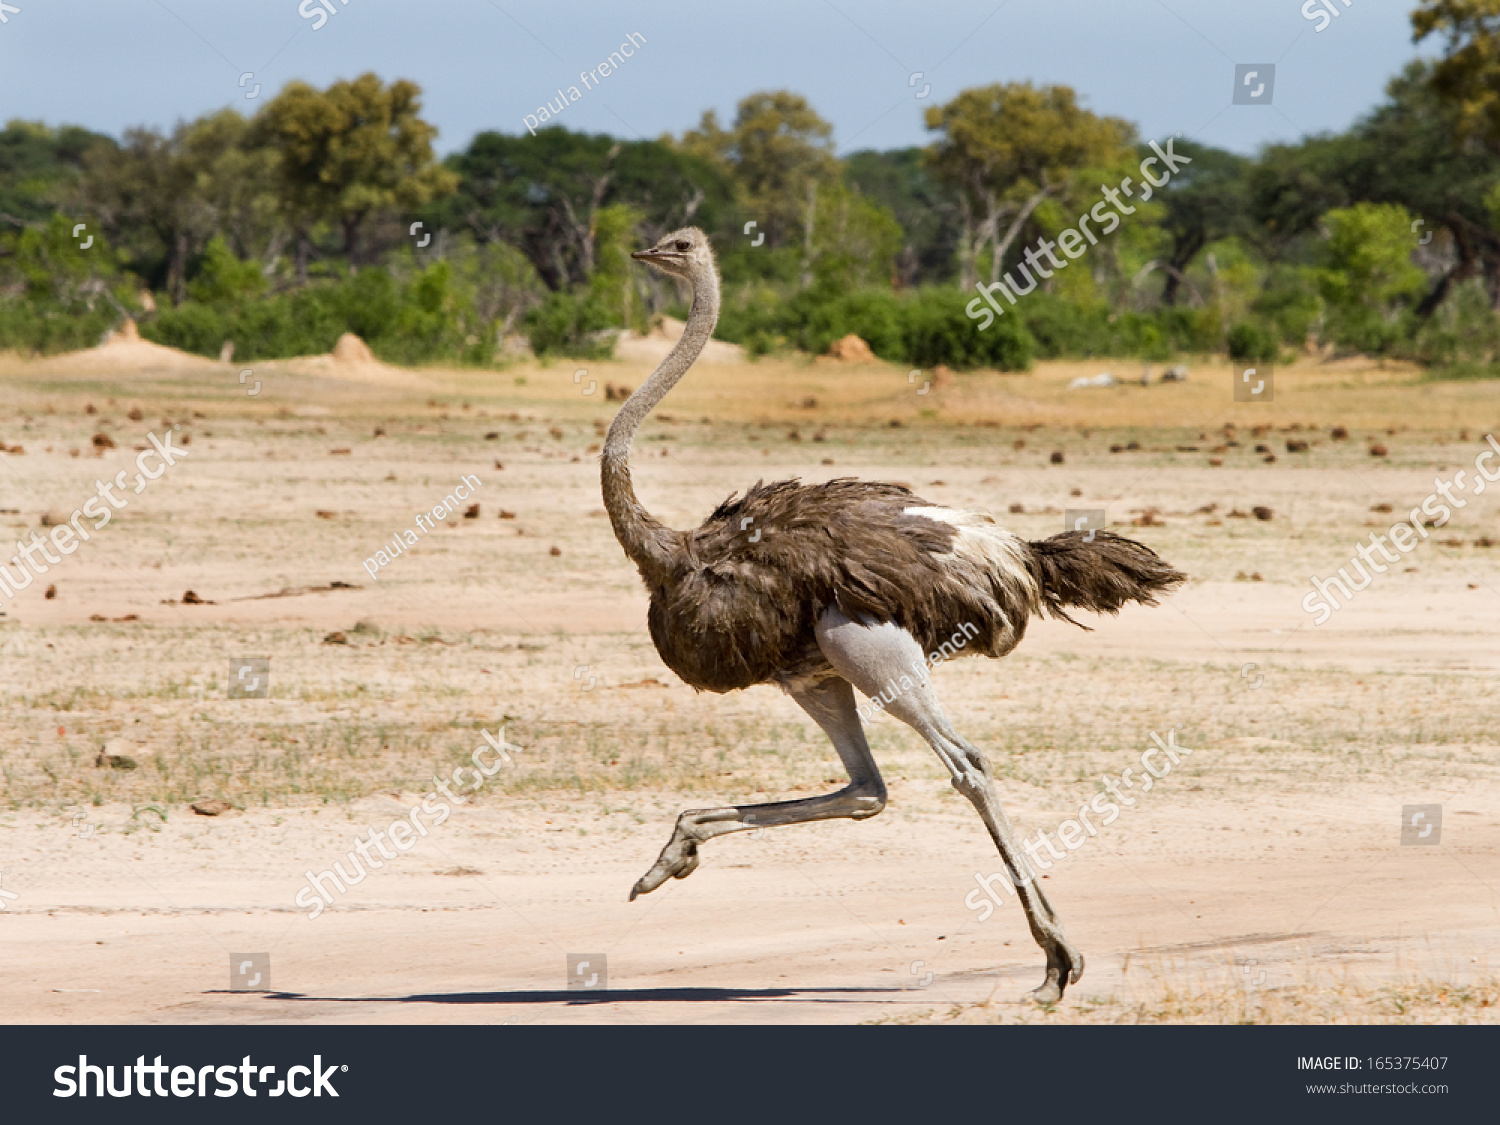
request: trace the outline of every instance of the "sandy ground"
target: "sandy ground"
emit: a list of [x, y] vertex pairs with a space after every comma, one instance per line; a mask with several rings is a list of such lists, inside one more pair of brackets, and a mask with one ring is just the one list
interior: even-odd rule
[[[811, 723], [774, 689], [699, 697], [664, 670], [644, 634], [644, 597], [598, 509], [596, 443], [614, 405], [587, 384], [638, 385], [647, 369], [628, 363], [479, 372], [352, 370], [324, 360], [260, 366], [170, 363], [143, 356], [0, 362], [5, 391], [0, 458], [0, 528], [24, 537], [50, 511], [67, 517], [169, 426], [191, 452], [55, 569], [55, 598], [24, 590], [0, 619], [0, 906], [4, 1017], [13, 1022], [845, 1022], [877, 1020], [1495, 1018], [1500, 941], [1500, 772], [1494, 723], [1500, 505], [1482, 495], [1321, 628], [1299, 607], [1309, 579], [1346, 565], [1357, 541], [1419, 503], [1500, 428], [1500, 393], [1481, 384], [1424, 384], [1402, 369], [1309, 364], [1278, 372], [1276, 404], [1233, 405], [1221, 374], [1205, 367], [1186, 385], [1067, 392], [1067, 380], [1109, 364], [1048, 365], [1027, 376], [965, 375], [922, 396], [905, 371], [766, 361], [693, 373], [638, 444], [637, 488], [659, 517], [685, 527], [756, 477], [854, 475], [906, 481], [934, 502], [987, 508], [1031, 538], [1060, 531], [1066, 508], [1099, 508], [1193, 576], [1166, 605], [1099, 622], [1094, 633], [1041, 622], [1006, 662], [956, 661], [936, 676], [957, 725], [993, 755], [1009, 814], [1025, 834], [1056, 827], [1170, 727], [1193, 753], [1135, 806], [1051, 869], [1045, 885], [1089, 969], [1053, 1014], [1022, 1002], [1044, 966], [1012, 902], [986, 915], [964, 902], [999, 859], [929, 750], [891, 719], [876, 719], [870, 735], [892, 791], [883, 815], [715, 840], [694, 876], [627, 903], [681, 808], [809, 795], [841, 784], [836, 758]], [[399, 818], [501, 723], [522, 752], [452, 818], [312, 920], [294, 902], [305, 876], [345, 857], [356, 834]], [[447, 520], [373, 578], [362, 563], [466, 474], [480, 477], [478, 518]], [[229, 670], [248, 654], [270, 657], [270, 699], [228, 699]], [[1402, 846], [1403, 805], [1441, 804], [1440, 843]], [[231, 957], [269, 953], [271, 992], [230, 992]], [[569, 991], [568, 955], [606, 955], [609, 992]], [[188, 807], [211, 797], [236, 807], [212, 818]], [[96, 764], [101, 750], [133, 761], [133, 770]], [[1311, 994], [1334, 997], [1315, 1010], [1287, 1004]], [[1425, 1005], [1386, 1002], [1419, 985]]]

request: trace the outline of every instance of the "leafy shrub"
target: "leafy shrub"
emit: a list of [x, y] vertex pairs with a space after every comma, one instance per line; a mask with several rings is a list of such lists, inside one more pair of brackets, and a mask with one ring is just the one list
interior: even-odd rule
[[607, 308], [596, 296], [559, 291], [551, 294], [527, 315], [526, 324], [532, 352], [540, 358], [554, 353], [566, 356], [587, 359], [609, 358], [613, 354], [614, 337], [607, 332], [613, 323]]
[[365, 340], [377, 357], [393, 363], [412, 364], [442, 360], [483, 363], [493, 356], [493, 334], [479, 320], [455, 283], [450, 266], [440, 260], [399, 283], [385, 269], [371, 268], [327, 285], [316, 285], [266, 298], [233, 302], [224, 294], [233, 287], [202, 288], [199, 292], [220, 294], [218, 303], [189, 302], [163, 311], [140, 327], [144, 338], [198, 354], [216, 356], [225, 341], [234, 341], [236, 359], [259, 360], [330, 352], [340, 335], [349, 331]]
[[1229, 358], [1236, 361], [1255, 362], [1273, 362], [1278, 354], [1278, 344], [1275, 334], [1261, 325], [1246, 321], [1233, 326], [1228, 333], [1228, 348]]
[[1002, 370], [1025, 370], [1030, 366], [1036, 351], [1035, 342], [1024, 321], [1009, 315], [997, 318], [986, 331], [980, 332], [965, 311], [968, 295], [955, 288], [923, 289], [914, 297], [903, 301], [905, 316], [903, 361], [919, 367], [930, 367], [941, 364], [961, 370], [984, 366]]

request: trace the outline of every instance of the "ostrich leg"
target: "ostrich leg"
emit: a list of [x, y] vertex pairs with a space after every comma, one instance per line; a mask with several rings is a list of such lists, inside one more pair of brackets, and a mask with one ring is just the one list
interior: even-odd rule
[[925, 671], [925, 657], [918, 642], [906, 631], [893, 624], [867, 625], [853, 621], [834, 608], [821, 617], [817, 631], [820, 648], [838, 673], [868, 696], [875, 696], [899, 684], [903, 675], [918, 681], [912, 688], [901, 690], [885, 709], [912, 727], [931, 745], [952, 775], [952, 785], [974, 805], [994, 841], [1024, 909], [1033, 938], [1047, 955], [1047, 977], [1031, 995], [1043, 1003], [1060, 1000], [1066, 987], [1080, 979], [1084, 966], [1083, 956], [1067, 940], [1060, 921], [1037, 883], [998, 799], [986, 757], [953, 729], [938, 703]]
[[865, 819], [879, 813], [886, 804], [886, 789], [863, 734], [852, 689], [846, 680], [830, 677], [810, 687], [787, 688], [795, 701], [812, 717], [830, 738], [850, 778], [850, 784], [833, 793], [790, 801], [685, 811], [679, 816], [672, 837], [651, 869], [632, 888], [630, 900], [656, 889], [669, 878], [685, 878], [699, 865], [698, 845], [716, 836], [768, 826], [779, 826], [833, 818]]

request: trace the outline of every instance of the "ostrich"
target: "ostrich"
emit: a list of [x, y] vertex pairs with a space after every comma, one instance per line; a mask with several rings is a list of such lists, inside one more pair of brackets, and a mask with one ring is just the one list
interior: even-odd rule
[[719, 278], [708, 237], [690, 226], [631, 256], [693, 286], [693, 304], [681, 338], [650, 377], [621, 407], [608, 430], [601, 463], [602, 494], [614, 533], [649, 590], [649, 632], [664, 663], [694, 689], [723, 693], [761, 684], [779, 685], [826, 732], [850, 777], [836, 792], [804, 799], [684, 811], [656, 862], [631, 890], [631, 900], [698, 868], [700, 844], [726, 833], [835, 818], [866, 819], [883, 811], [887, 791], [862, 729], [854, 688], [917, 731], [951, 773], [951, 784], [973, 804], [1002, 857], [1036, 942], [1047, 955], [1047, 978], [1031, 995], [1043, 1002], [1057, 1001], [1085, 967], [1028, 865], [996, 794], [986, 756], [957, 733], [940, 707], [926, 673], [928, 653], [944, 658], [963, 637], [962, 653], [1002, 658], [1020, 642], [1031, 614], [1069, 619], [1065, 606], [1115, 614], [1128, 600], [1149, 605], [1185, 578], [1144, 545], [1110, 533], [1072, 531], [1029, 543], [999, 527], [987, 513], [931, 505], [900, 485], [843, 478], [812, 485], [793, 480], [757, 485], [724, 501], [696, 531], [674, 531], [653, 518], [635, 496], [628, 463], [632, 440], [646, 416], [687, 372], [709, 340], [720, 310]]

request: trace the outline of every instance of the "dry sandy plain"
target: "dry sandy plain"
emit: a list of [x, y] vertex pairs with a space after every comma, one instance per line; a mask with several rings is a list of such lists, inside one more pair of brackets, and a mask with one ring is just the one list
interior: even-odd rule
[[[1089, 968], [1055, 1010], [1025, 1003], [1045, 964], [1010, 903], [983, 920], [964, 899], [999, 864], [984, 831], [925, 744], [887, 717], [870, 734], [892, 794], [882, 816], [733, 836], [708, 845], [697, 874], [627, 903], [682, 808], [809, 795], [843, 783], [834, 753], [810, 721], [775, 689], [698, 696], [662, 667], [644, 630], [645, 599], [600, 510], [596, 465], [607, 383], [638, 385], [646, 363], [519, 365], [498, 371], [410, 371], [309, 360], [230, 367], [135, 347], [49, 360], [0, 359], [0, 525], [9, 541], [79, 507], [169, 423], [191, 451], [47, 576], [0, 617], [0, 974], [4, 1020], [16, 1022], [1493, 1022], [1500, 1011], [1500, 770], [1495, 683], [1500, 672], [1500, 505], [1481, 495], [1320, 628], [1299, 606], [1311, 576], [1346, 565], [1356, 542], [1429, 496], [1435, 475], [1469, 467], [1500, 420], [1500, 384], [1425, 382], [1405, 368], [1307, 360], [1278, 371], [1273, 404], [1232, 403], [1226, 364], [1200, 361], [1186, 383], [1069, 391], [1068, 380], [1110, 364], [1046, 364], [1023, 376], [976, 372], [928, 389], [895, 367], [780, 360], [696, 369], [637, 443], [636, 485], [658, 517], [691, 527], [724, 496], [760, 477], [852, 475], [905, 481], [933, 502], [987, 508], [1032, 539], [1061, 531], [1064, 508], [1100, 508], [1192, 576], [1165, 605], [1076, 628], [1040, 622], [1010, 659], [953, 661], [935, 679], [955, 724], [992, 755], [1011, 817], [1026, 834], [1059, 824], [1170, 727], [1193, 753], [1134, 807], [1048, 872], [1046, 888]], [[444, 824], [313, 920], [293, 902], [305, 875], [344, 857], [358, 831], [389, 825], [502, 724], [520, 754]], [[479, 477], [480, 516], [440, 527], [372, 580], [361, 563], [466, 474]], [[1440, 843], [1401, 846], [1402, 805], [1442, 804]], [[270, 657], [270, 698], [228, 698], [231, 661]], [[268, 952], [272, 992], [230, 992], [230, 955]], [[608, 992], [567, 991], [567, 954], [607, 954]], [[212, 798], [234, 807], [210, 818], [190, 806]], [[103, 749], [137, 768], [97, 764]]]

